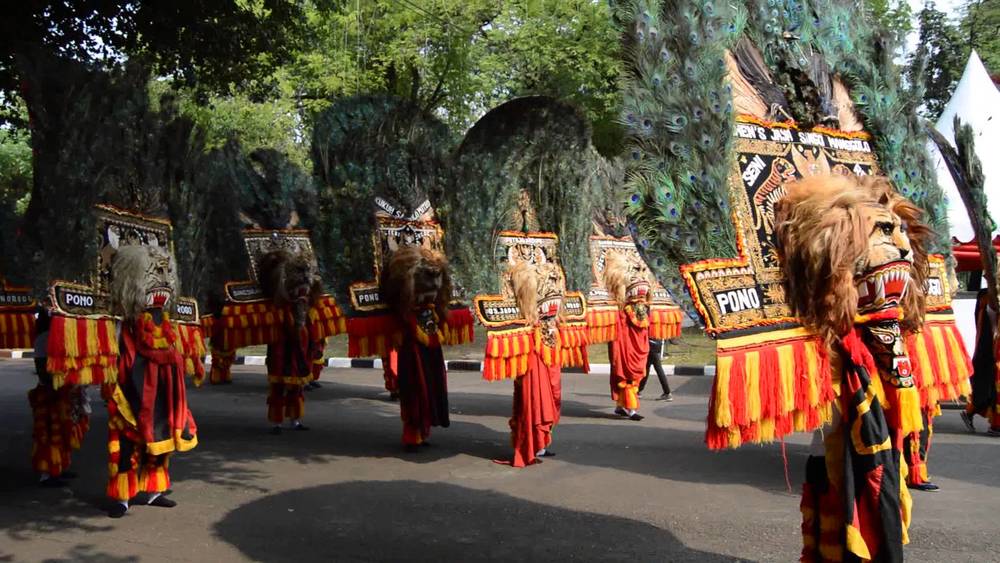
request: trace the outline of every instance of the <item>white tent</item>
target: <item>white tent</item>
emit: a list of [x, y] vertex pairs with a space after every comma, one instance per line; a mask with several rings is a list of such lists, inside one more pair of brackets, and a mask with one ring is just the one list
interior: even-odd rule
[[[995, 220], [1000, 221], [1000, 92], [994, 84], [977, 53], [972, 51], [960, 81], [937, 123], [935, 128], [954, 145], [953, 117], [957, 115], [964, 123], [971, 125], [975, 134], [975, 148], [981, 162], [984, 173], [989, 212]], [[951, 235], [963, 243], [972, 241], [974, 236], [968, 214], [953, 181], [939, 152], [931, 143], [930, 152], [937, 171], [938, 181], [949, 201], [949, 221], [951, 228]]]
[[[953, 120], [956, 115], [965, 123], [971, 125], [975, 134], [975, 150], [982, 164], [989, 211], [992, 217], [1000, 223], [1000, 92], [994, 84], [977, 53], [973, 50], [953, 95], [935, 126], [948, 141], [954, 144], [954, 133]], [[928, 146], [939, 184], [948, 200], [948, 211], [951, 235], [963, 243], [971, 242], [975, 237], [966, 208], [939, 151], [933, 143], [929, 141]], [[976, 335], [974, 316], [975, 299], [956, 299], [953, 304], [956, 316], [956, 323], [970, 353], [974, 350]]]

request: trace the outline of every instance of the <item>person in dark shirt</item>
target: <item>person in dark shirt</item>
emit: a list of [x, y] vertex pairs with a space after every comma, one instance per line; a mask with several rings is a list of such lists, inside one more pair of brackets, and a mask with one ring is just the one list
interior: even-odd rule
[[654, 368], [664, 393], [655, 400], [669, 401], [673, 400], [670, 388], [665, 375], [662, 365], [661, 360], [663, 354], [664, 340], [650, 339], [649, 344], [649, 350], [646, 368], [646, 374], [643, 378], [639, 386], [639, 393], [642, 393], [649, 377], [649, 369], [651, 365]]

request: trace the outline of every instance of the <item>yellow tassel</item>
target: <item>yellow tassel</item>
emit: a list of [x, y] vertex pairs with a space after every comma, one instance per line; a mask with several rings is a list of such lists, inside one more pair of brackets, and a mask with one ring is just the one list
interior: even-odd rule
[[920, 407], [920, 398], [918, 390], [914, 387], [897, 389], [897, 405], [900, 410], [899, 415], [901, 423], [901, 433], [905, 435], [922, 430], [923, 426]]
[[792, 345], [782, 345], [777, 348], [777, 352], [779, 361], [779, 376], [782, 393], [782, 413], [791, 413], [794, 409], [794, 382], [795, 372], [794, 351]]
[[717, 372], [715, 384], [715, 413], [711, 413], [715, 416], [715, 425], [721, 428], [729, 428], [732, 424], [732, 416], [729, 395], [729, 390], [732, 362], [733, 358], [729, 356], [723, 356], [718, 358], [717, 363]]

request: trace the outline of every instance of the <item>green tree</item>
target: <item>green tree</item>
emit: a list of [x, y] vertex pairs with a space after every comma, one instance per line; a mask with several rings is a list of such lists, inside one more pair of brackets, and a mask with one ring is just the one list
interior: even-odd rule
[[330, 106], [331, 100], [349, 95], [377, 92], [398, 96], [440, 117], [453, 131], [462, 132], [489, 109], [515, 96], [543, 94], [579, 104], [595, 126], [595, 139], [602, 150], [616, 151], [619, 134], [614, 123], [618, 104], [617, 79], [619, 62], [618, 35], [606, 4], [587, 0], [517, 0], [499, 3], [493, 0], [429, 0], [418, 2], [371, 0], [360, 3], [345, 2], [338, 8], [313, 4], [307, 7], [302, 51], [278, 73], [281, 82], [307, 118]]
[[994, 75], [1000, 74], [1000, 0], [969, 0], [964, 6], [962, 11], [963, 15], [960, 25], [960, 30], [964, 46], [967, 52], [972, 49], [976, 50], [988, 70]]
[[895, 45], [903, 45], [906, 37], [913, 29], [912, 19], [913, 15], [911, 7], [906, 0], [864, 0], [876, 24], [886, 29], [892, 36]]
[[961, 44], [959, 30], [949, 22], [946, 14], [936, 9], [935, 4], [929, 0], [918, 14], [919, 36], [917, 49], [910, 56], [909, 81], [922, 83], [924, 87], [925, 116], [932, 120], [937, 118], [949, 100], [960, 77], [966, 60]]
[[[140, 208], [167, 207], [180, 224], [191, 214], [174, 204], [183, 193], [192, 168], [204, 149], [204, 137], [199, 128], [173, 111], [159, 112], [150, 107], [147, 86], [151, 72], [185, 86], [199, 102], [211, 94], [238, 91], [250, 96], [268, 96], [277, 90], [274, 72], [296, 49], [303, 14], [299, 4], [280, 0], [223, 0], [216, 2], [167, 2], [112, 0], [68, 2], [18, 2], [6, 7], [0, 23], [0, 120], [13, 127], [28, 127], [32, 152], [31, 199], [17, 228], [12, 223], [9, 203], [0, 217], [0, 230], [5, 241], [14, 239], [7, 233], [18, 232], [17, 255], [3, 254], [1, 269], [31, 277], [37, 288], [53, 277], [78, 277], [86, 268], [91, 245], [86, 216], [79, 211], [100, 200], [121, 203]], [[82, 240], [81, 245], [64, 245], [67, 240]], [[17, 111], [22, 99], [28, 112]], [[181, 240], [191, 234], [178, 229]]]

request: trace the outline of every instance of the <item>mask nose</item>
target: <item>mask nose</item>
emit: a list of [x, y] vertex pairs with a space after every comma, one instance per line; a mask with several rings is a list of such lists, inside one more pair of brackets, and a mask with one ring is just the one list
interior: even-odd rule
[[902, 259], [906, 259], [906, 258], [910, 253], [910, 249], [900, 248], [899, 251], [901, 260]]

